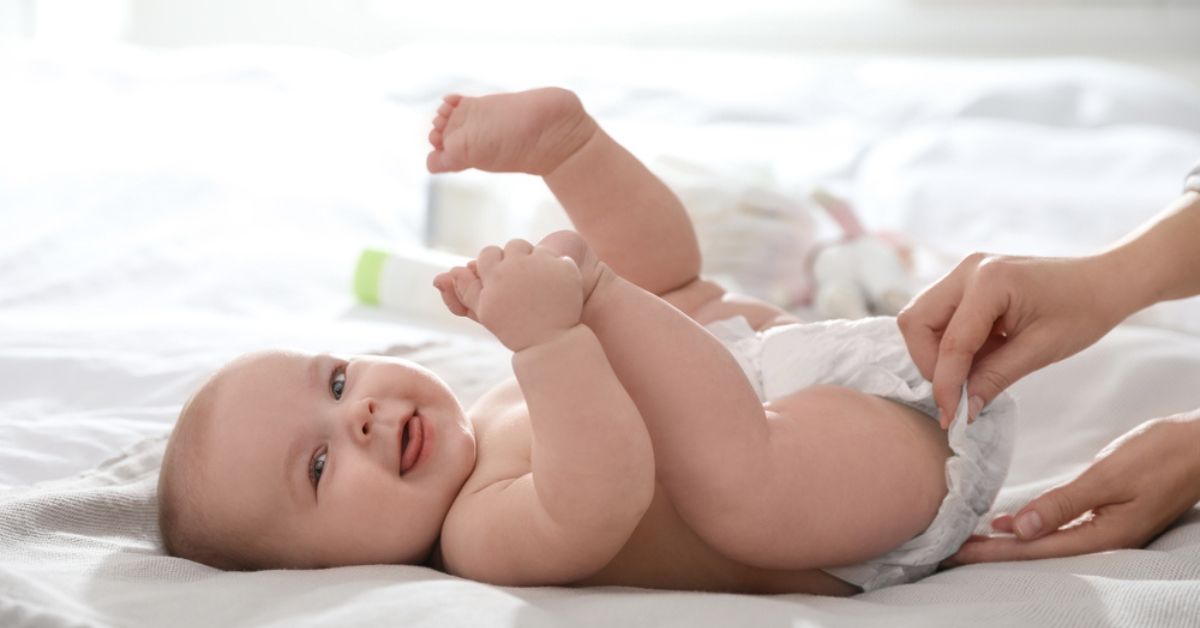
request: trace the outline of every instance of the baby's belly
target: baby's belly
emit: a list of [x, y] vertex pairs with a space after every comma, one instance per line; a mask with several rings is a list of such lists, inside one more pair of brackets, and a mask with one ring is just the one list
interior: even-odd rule
[[861, 592], [858, 588], [819, 570], [785, 570], [763, 569], [741, 564], [720, 554], [698, 537], [679, 516], [665, 491], [659, 486], [647, 512], [629, 540], [614, 559], [599, 572], [576, 584], [580, 586], [597, 586], [610, 585], [665, 589], [764, 594], [803, 593], [838, 596], [852, 595]]

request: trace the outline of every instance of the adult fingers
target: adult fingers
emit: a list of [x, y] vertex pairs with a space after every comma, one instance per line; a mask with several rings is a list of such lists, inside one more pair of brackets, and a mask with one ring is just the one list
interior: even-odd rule
[[1022, 540], [1012, 536], [994, 536], [981, 539], [975, 538], [964, 544], [947, 562], [951, 564], [966, 564], [986, 562], [1038, 559], [1071, 556], [1127, 546], [1126, 540], [1129, 536], [1127, 529], [1138, 515], [1131, 511], [1109, 510], [1103, 515], [1084, 520], [1031, 541]]
[[990, 338], [996, 321], [1004, 314], [1008, 306], [1008, 299], [1006, 295], [986, 286], [975, 285], [965, 291], [962, 301], [954, 313], [940, 341], [933, 380], [933, 390], [935, 402], [939, 409], [942, 428], [947, 428], [956, 412], [961, 396], [962, 386], [969, 373], [976, 354]]
[[932, 381], [937, 363], [937, 349], [942, 339], [942, 334], [962, 299], [962, 295], [976, 270], [988, 257], [981, 253], [971, 253], [951, 270], [919, 294], [895, 316], [912, 359], [923, 377]]
[[977, 360], [970, 369], [968, 385], [968, 396], [971, 406], [970, 419], [974, 419], [980, 409], [987, 405], [1003, 391], [1029, 373], [1049, 363], [1044, 350], [1053, 340], [1037, 329], [1027, 329], [1014, 334], [990, 351], [980, 351], [976, 353]]
[[962, 297], [963, 275], [968, 272], [965, 266], [960, 266], [918, 295], [897, 314], [897, 323], [913, 361], [926, 379], [933, 380], [941, 336], [952, 317]]
[[1093, 465], [1072, 481], [1044, 492], [1018, 511], [1012, 524], [1013, 532], [1022, 540], [1029, 541], [1051, 533], [1089, 511], [1099, 507], [1128, 501], [1135, 496], [1126, 494], [1119, 484], [1106, 479], [1099, 466], [1105, 463], [1101, 460]]
[[940, 342], [940, 331], [949, 318], [952, 308], [944, 315], [940, 312], [928, 316], [920, 310], [924, 304], [915, 300], [898, 314], [897, 321], [909, 353], [922, 375], [927, 379], [932, 380], [937, 360], [938, 347]]

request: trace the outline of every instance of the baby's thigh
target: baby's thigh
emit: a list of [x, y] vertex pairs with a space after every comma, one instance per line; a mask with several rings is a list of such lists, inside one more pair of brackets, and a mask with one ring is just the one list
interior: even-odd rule
[[[730, 558], [752, 566], [777, 569], [809, 569], [857, 563], [886, 552], [923, 531], [931, 523], [945, 495], [944, 463], [951, 454], [945, 435], [932, 418], [909, 407], [843, 387], [815, 385], [764, 405], [770, 437], [754, 460], [727, 459], [724, 468], [712, 472], [738, 478], [737, 502], [687, 510], [686, 519], [703, 539]], [[740, 467], [756, 469], [751, 475], [733, 472]]]
[[924, 530], [932, 521], [947, 492], [944, 461], [952, 454], [946, 435], [929, 415], [904, 405], [844, 387], [813, 386], [766, 404], [770, 421], [777, 496], [782, 498], [790, 486], [804, 488], [791, 494], [809, 513], [811, 532], [846, 562], [868, 558], [898, 545]]

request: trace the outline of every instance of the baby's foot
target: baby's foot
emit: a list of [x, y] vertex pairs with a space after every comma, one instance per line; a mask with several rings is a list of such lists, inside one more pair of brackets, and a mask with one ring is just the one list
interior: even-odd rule
[[427, 158], [427, 168], [434, 173], [456, 171], [472, 168], [493, 172], [523, 172], [545, 176], [581, 148], [595, 133], [598, 125], [585, 111], [576, 94], [554, 87], [515, 93], [491, 95], [477, 98], [448, 95], [438, 110], [429, 139], [434, 148]]

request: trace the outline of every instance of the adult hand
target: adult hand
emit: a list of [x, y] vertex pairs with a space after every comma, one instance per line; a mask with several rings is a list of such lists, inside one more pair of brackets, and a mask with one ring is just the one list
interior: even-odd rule
[[969, 416], [971, 420], [1002, 391], [1028, 373], [1073, 354], [1095, 342], [1135, 309], [1119, 286], [1109, 286], [1106, 282], [1112, 275], [1111, 262], [1102, 256], [1074, 258], [1045, 258], [987, 255], [977, 252], [965, 258], [954, 270], [919, 295], [898, 314], [898, 323], [910, 353], [922, 374], [933, 382], [933, 391], [943, 429], [947, 429], [958, 405], [964, 381], [968, 380]]
[[1115, 440], [1097, 455], [1092, 465], [1074, 480], [1045, 492], [1022, 508], [1016, 516], [1002, 515], [993, 521], [993, 530], [1017, 534], [1000, 536], [973, 536], [945, 564], [949, 566], [969, 563], [1058, 557], [1121, 548], [1141, 547], [1200, 501], [1200, 409], [1191, 413], [1148, 421]]

